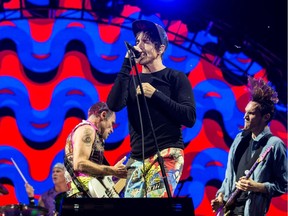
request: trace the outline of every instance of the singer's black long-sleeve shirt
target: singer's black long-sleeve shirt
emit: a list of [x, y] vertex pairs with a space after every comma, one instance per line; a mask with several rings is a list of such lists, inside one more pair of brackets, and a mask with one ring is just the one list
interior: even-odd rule
[[[156, 90], [150, 99], [146, 97], [146, 99], [152, 121], [158, 145], [160, 151], [166, 148], [173, 147], [184, 149], [181, 126], [192, 127], [196, 120], [196, 111], [194, 97], [191, 85], [187, 77], [184, 73], [168, 68], [148, 74], [144, 73], [139, 74], [142, 83], [147, 82], [151, 84]], [[143, 124], [145, 149], [145, 159], [157, 153], [157, 149], [155, 147], [155, 141], [143, 99], [142, 95], [136, 96], [136, 91], [132, 77], [132, 75], [130, 75], [131, 67], [129, 63], [129, 59], [125, 58], [122, 67], [108, 96], [107, 103], [108, 107], [113, 111], [117, 112], [127, 106], [131, 147], [131, 157], [138, 160], [142, 160], [142, 140], [140, 120], [136, 97], [138, 97], [140, 105]], [[140, 83], [135, 75], [136, 87]]]

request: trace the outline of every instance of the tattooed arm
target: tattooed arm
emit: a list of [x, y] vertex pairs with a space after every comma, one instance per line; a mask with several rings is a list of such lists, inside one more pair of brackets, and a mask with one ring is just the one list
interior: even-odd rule
[[95, 130], [89, 125], [85, 125], [78, 128], [75, 132], [73, 136], [74, 143], [73, 158], [73, 167], [74, 171], [79, 171], [79, 172], [88, 174], [92, 176], [99, 176], [112, 175], [121, 178], [126, 178], [127, 172], [125, 165], [123, 165], [125, 158], [121, 160], [114, 166], [99, 165], [89, 160], [90, 155], [92, 150], [92, 145], [94, 141], [95, 137]]

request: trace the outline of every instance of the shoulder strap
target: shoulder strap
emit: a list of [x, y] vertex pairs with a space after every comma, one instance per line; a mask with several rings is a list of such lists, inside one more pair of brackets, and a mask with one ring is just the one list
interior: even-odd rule
[[268, 141], [268, 140], [274, 135], [270, 133], [265, 135], [259, 140], [260, 145], [262, 145], [264, 147]]
[[259, 141], [259, 148], [258, 148], [249, 162], [249, 163], [248, 167], [252, 167], [253, 165], [259, 157], [261, 152], [262, 152], [263, 147], [264, 147], [270, 138], [270, 137], [274, 136], [271, 134], [267, 134], [263, 136]]
[[83, 193], [85, 196], [90, 197], [91, 197], [91, 196], [88, 191], [89, 191], [88, 188], [79, 181], [76, 176], [71, 165], [68, 160], [66, 156], [64, 158], [64, 164], [66, 168], [66, 169], [70, 175], [72, 179], [73, 182], [79, 191]]
[[[103, 164], [110, 166], [109, 162], [107, 160], [103, 154]], [[87, 123], [91, 126], [97, 131], [98, 131], [98, 129], [94, 124], [87, 120]]]

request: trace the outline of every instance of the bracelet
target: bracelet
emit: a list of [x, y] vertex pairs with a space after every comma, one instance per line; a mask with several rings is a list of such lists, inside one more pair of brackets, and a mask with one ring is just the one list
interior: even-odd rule
[[28, 197], [29, 201], [29, 203], [34, 205], [35, 204], [35, 200], [34, 197]]

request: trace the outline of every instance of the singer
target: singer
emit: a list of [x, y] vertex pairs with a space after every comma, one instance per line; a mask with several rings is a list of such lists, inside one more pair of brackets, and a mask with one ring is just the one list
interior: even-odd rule
[[[135, 46], [126, 43], [127, 51], [122, 67], [108, 96], [107, 103], [110, 109], [116, 112], [127, 106], [129, 125], [131, 152], [130, 157], [126, 165], [128, 170], [128, 174], [124, 197], [168, 197], [164, 182], [162, 177], [161, 168], [158, 161], [157, 152], [162, 156], [171, 194], [173, 194], [182, 173], [184, 161], [182, 130], [182, 126], [192, 127], [196, 120], [196, 112], [193, 91], [190, 83], [185, 73], [166, 67], [161, 60], [168, 45], [168, 38], [164, 28], [155, 23], [145, 20], [138, 20], [133, 22], [132, 27], [136, 42]], [[139, 74], [140, 82], [135, 77], [135, 75], [129, 75], [133, 65], [130, 64], [131, 57], [130, 52], [133, 52], [133, 58], [137, 64], [142, 65], [142, 73]], [[153, 134], [155, 134], [159, 151], [157, 151], [156, 143]], [[148, 113], [145, 108], [145, 101], [147, 101]]]

